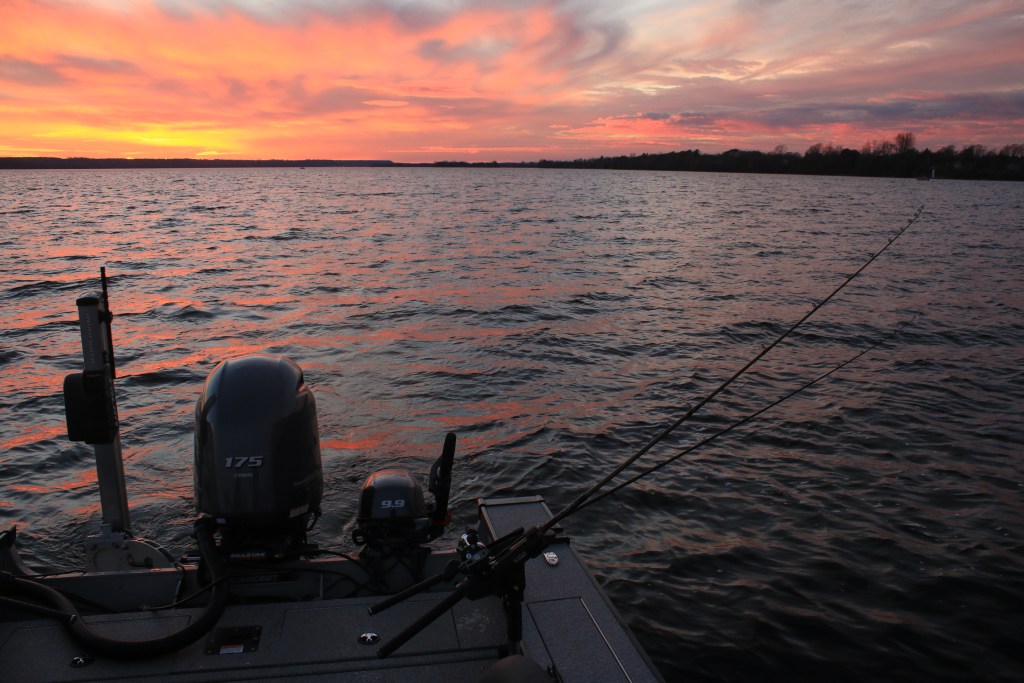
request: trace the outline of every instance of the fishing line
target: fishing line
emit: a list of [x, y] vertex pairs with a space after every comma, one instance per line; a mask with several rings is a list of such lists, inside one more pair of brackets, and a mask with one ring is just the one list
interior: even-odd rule
[[41, 615], [55, 618], [61, 621], [66, 621], [72, 617], [72, 613], [66, 611], [48, 607], [35, 603], [2, 596], [0, 596], [0, 605], [15, 609], [19, 609]]
[[684, 449], [675, 455], [640, 472], [581, 504], [576, 511], [584, 509], [634, 483], [648, 475], [674, 462], [680, 458], [710, 443], [747, 423], [789, 399], [797, 395], [862, 357], [896, 335], [915, 320], [916, 316], [909, 321], [905, 322], [871, 345], [822, 374], [792, 390], [771, 403], [733, 423], [714, 434]]
[[832, 299], [882, 254], [919, 219], [925, 209], [921, 205], [904, 226], [862, 265], [852, 274], [848, 276], [825, 298], [813, 306], [809, 311], [769, 344], [738, 370], [666, 428], [559, 512], [543, 525], [543, 529], [549, 529], [563, 519], [577, 510], [616, 477], [671, 434], [701, 408], [721, 393]]
[[463, 536], [459, 546], [462, 564], [453, 560], [443, 572], [369, 608], [369, 614], [376, 614], [441, 581], [462, 573], [467, 574], [445, 598], [378, 649], [377, 656], [383, 659], [399, 648], [466, 597], [474, 598], [487, 594], [499, 595], [509, 613], [508, 628], [510, 644], [522, 639], [523, 586], [526, 560], [536, 557], [556, 539], [555, 525], [570, 514], [617, 491], [675, 460], [703, 444], [734, 429], [834, 373], [878, 346], [895, 331], [855, 355], [767, 406], [722, 430], [717, 434], [610, 489], [601, 492], [610, 482], [671, 433], [698, 410], [716, 397], [828, 302], [875, 260], [921, 216], [923, 210], [921, 206], [909, 221], [856, 271], [847, 277], [826, 297], [709, 394], [635, 453], [624, 461], [559, 512], [545, 522], [527, 528], [521, 527], [490, 543], [479, 553], [477, 549], [481, 544], [472, 530]]

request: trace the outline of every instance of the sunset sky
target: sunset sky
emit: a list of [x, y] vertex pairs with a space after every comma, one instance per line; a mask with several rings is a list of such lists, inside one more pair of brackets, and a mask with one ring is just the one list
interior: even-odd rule
[[0, 156], [183, 157], [516, 161], [694, 149], [716, 153], [730, 148], [770, 150], [781, 144], [798, 153], [817, 141], [859, 148], [866, 142], [913, 131], [921, 148], [947, 145], [1024, 143], [1024, 3], [1020, 0], [485, 0], [335, 0], [0, 0]]

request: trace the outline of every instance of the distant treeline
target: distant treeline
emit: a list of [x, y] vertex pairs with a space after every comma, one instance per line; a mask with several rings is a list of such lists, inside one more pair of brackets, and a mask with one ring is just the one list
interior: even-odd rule
[[859, 150], [821, 143], [814, 144], [802, 154], [788, 151], [784, 145], [779, 145], [771, 152], [732, 150], [716, 154], [702, 153], [698, 150], [582, 159], [567, 161], [542, 160], [538, 162], [486, 162], [440, 161], [422, 164], [395, 162], [387, 160], [323, 160], [153, 159], [106, 159], [39, 157], [0, 157], [0, 169], [112, 169], [157, 168], [318, 167], [385, 167], [418, 166], [480, 168], [567, 168], [793, 174], [1005, 180], [1024, 180], [1024, 144], [1009, 144], [997, 149], [982, 145], [946, 146], [936, 151], [916, 149], [915, 134], [907, 132], [896, 135], [895, 140], [869, 141]]
[[243, 160], [221, 159], [137, 159], [115, 158], [96, 159], [80, 157], [67, 158], [45, 157], [0, 157], [0, 169], [115, 169], [160, 168], [227, 168], [250, 167], [379, 167], [396, 166], [394, 162], [386, 160]]
[[771, 153], [733, 149], [719, 154], [704, 154], [698, 150], [574, 160], [570, 162], [542, 160], [536, 165], [547, 168], [574, 168], [758, 173], [901, 177], [923, 177], [998, 180], [1024, 180], [1024, 144], [1011, 144], [995, 150], [982, 145], [946, 146], [936, 151], [916, 149], [914, 134], [901, 132], [894, 140], [868, 142], [859, 150], [820, 143], [813, 145], [802, 154], [790, 152], [780, 145]]

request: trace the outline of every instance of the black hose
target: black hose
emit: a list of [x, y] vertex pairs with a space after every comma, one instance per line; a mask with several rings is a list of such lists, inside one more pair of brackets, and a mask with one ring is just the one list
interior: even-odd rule
[[176, 651], [194, 642], [210, 631], [222, 615], [226, 606], [228, 591], [227, 571], [219, 555], [213, 536], [212, 520], [203, 519], [197, 522], [195, 535], [199, 544], [200, 556], [209, 569], [211, 584], [209, 602], [201, 615], [194, 621], [179, 631], [158, 638], [147, 640], [121, 640], [98, 634], [81, 618], [75, 605], [56, 589], [36, 582], [17, 577], [7, 576], [4, 582], [21, 592], [52, 606], [66, 618], [66, 624], [72, 636], [89, 649], [91, 654], [123, 659], [135, 659], [160, 656]]

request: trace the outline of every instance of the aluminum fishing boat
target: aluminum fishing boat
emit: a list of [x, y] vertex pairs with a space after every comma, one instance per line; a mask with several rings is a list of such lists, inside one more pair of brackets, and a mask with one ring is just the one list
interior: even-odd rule
[[77, 299], [85, 369], [65, 378], [64, 389], [69, 438], [94, 446], [102, 516], [101, 529], [86, 541], [86, 566], [79, 573], [45, 574], [29, 570], [18, 555], [16, 528], [0, 531], [0, 678], [11, 682], [116, 680], [221, 681], [267, 679], [297, 681], [658, 681], [658, 673], [594, 579], [541, 497], [478, 500], [478, 524], [444, 548], [456, 437], [449, 434], [428, 478], [426, 495], [416, 477], [400, 469], [385, 469], [370, 476], [361, 490], [355, 542], [361, 549], [349, 556], [310, 544], [306, 534], [319, 517], [323, 486], [315, 399], [298, 366], [283, 357], [254, 356], [222, 362], [209, 376], [197, 402], [195, 444], [196, 553], [177, 559], [156, 543], [132, 535], [114, 394], [114, 361], [105, 280], [102, 293]]

